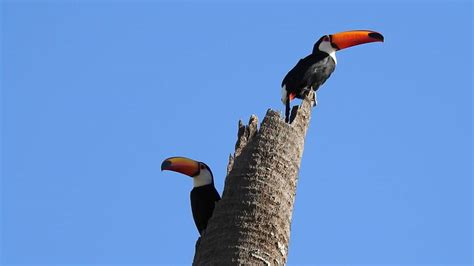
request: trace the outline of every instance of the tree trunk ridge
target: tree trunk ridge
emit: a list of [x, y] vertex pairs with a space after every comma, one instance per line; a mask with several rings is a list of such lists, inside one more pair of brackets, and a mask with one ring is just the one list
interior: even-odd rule
[[247, 127], [239, 120], [238, 138], [235, 147], [235, 154], [230, 156], [222, 199], [218, 203], [205, 231], [196, 245], [196, 250], [193, 265], [227, 265], [231, 264], [260, 265], [285, 265], [287, 258], [291, 223], [299, 169], [304, 147], [304, 142], [310, 119], [313, 105], [314, 93], [310, 92], [300, 106], [293, 107], [290, 120], [291, 124], [285, 123], [279, 112], [269, 109], [266, 114], [258, 130], [258, 118], [252, 114]]

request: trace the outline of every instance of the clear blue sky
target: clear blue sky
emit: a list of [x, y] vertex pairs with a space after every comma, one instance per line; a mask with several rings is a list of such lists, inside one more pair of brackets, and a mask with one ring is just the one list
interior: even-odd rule
[[404, 2], [354, 4], [349, 2], [325, 3], [189, 3], [90, 1], [47, 2], [5, 1], [1, 5], [2, 53], [1, 63], [2, 109], [2, 263], [6, 265], [20, 263], [35, 265], [191, 263], [198, 234], [192, 220], [189, 199], [192, 183], [189, 177], [159, 170], [161, 161], [168, 156], [181, 155], [204, 161], [213, 169], [218, 190], [222, 191], [228, 154], [233, 152], [239, 118], [245, 121], [255, 112], [261, 120], [268, 108], [283, 110], [280, 100], [280, 82], [289, 69], [312, 49], [313, 43], [323, 34], [353, 29], [374, 29], [384, 34], [387, 42], [355, 47], [339, 52], [337, 70], [320, 91], [307, 137], [296, 198], [289, 255], [289, 264], [406, 265], [472, 265], [472, 55], [472, 4], [468, 2]]

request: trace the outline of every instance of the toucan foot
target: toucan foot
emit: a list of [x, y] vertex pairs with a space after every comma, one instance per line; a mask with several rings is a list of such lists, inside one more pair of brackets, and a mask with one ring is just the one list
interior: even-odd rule
[[313, 87], [310, 87], [310, 91], [309, 89], [306, 95], [307, 96], [309, 95], [307, 94], [311, 91], [314, 91], [314, 94], [311, 100], [313, 103], [313, 107], [317, 106], [318, 102], [317, 101], [317, 94]]
[[315, 91], [314, 94], [312, 101], [313, 101], [313, 107], [317, 106], [318, 105], [317, 98], [317, 94]]

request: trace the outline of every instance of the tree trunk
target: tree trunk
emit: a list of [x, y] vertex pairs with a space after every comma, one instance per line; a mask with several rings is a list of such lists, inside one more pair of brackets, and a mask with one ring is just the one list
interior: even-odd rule
[[248, 127], [239, 122], [238, 139], [236, 144], [234, 156], [230, 155], [226, 181], [222, 199], [217, 205], [205, 231], [196, 245], [196, 250], [193, 265], [224, 265], [235, 264], [258, 265], [281, 265], [286, 264], [290, 234], [290, 228], [299, 169], [303, 152], [305, 136], [310, 120], [314, 97], [314, 93], [310, 92], [301, 105], [293, 108], [291, 115], [291, 124], [286, 124], [278, 112], [269, 109], [259, 129], [257, 129], [258, 122], [256, 116], [251, 116]]

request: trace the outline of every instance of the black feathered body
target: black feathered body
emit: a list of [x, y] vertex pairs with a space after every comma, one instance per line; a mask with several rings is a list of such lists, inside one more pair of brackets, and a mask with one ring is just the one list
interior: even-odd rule
[[324, 52], [318, 51], [300, 60], [286, 75], [282, 82], [282, 87], [285, 86], [287, 93], [287, 95], [294, 94], [296, 98], [303, 99], [309, 89], [311, 88], [315, 91], [327, 80], [335, 69], [336, 63], [330, 55]]
[[208, 221], [212, 215], [215, 207], [215, 203], [221, 199], [219, 194], [215, 188], [213, 183], [207, 185], [193, 188], [190, 195], [191, 199], [191, 204], [193, 216], [196, 226], [200, 234], [202, 234], [203, 230], [206, 229]]

